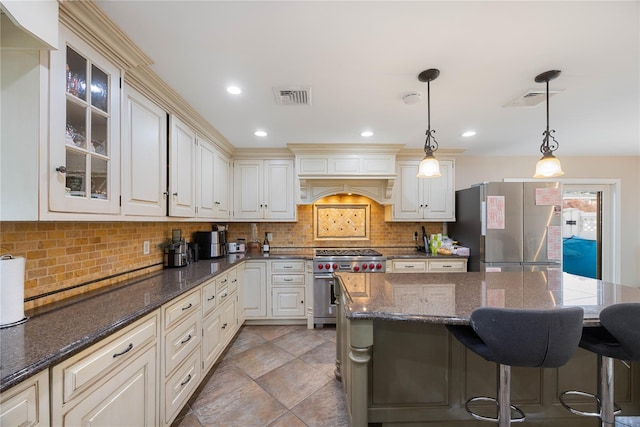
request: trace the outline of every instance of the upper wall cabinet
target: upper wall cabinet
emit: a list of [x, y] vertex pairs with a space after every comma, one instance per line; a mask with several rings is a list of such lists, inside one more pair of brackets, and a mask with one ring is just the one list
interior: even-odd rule
[[171, 134], [169, 163], [170, 165], [169, 196], [170, 200], [169, 205], [169, 215], [179, 217], [196, 217], [196, 155], [197, 151], [196, 140], [196, 133], [178, 118], [172, 115], [170, 119]]
[[122, 207], [123, 213], [129, 215], [166, 216], [167, 212], [167, 112], [138, 92], [127, 86], [124, 91], [125, 96], [122, 129], [122, 197]]
[[197, 214], [198, 218], [220, 219], [229, 219], [229, 158], [217, 150], [213, 144], [204, 138], [198, 137], [196, 181], [197, 193]]
[[66, 27], [60, 26], [59, 50], [51, 52], [50, 89], [50, 108], [49, 163], [45, 175], [48, 180], [49, 196], [48, 194], [49, 210], [63, 212], [119, 214], [120, 190], [120, 129], [119, 125], [121, 70], [76, 36]]
[[438, 178], [416, 178], [420, 161], [401, 161], [397, 162], [398, 181], [394, 188], [394, 204], [386, 207], [385, 219], [393, 221], [455, 221], [455, 214], [454, 169], [454, 164], [452, 160], [440, 160], [440, 169], [442, 176]]
[[234, 160], [234, 205], [233, 220], [262, 220], [295, 221], [294, 182], [294, 168], [292, 160], [243, 160]]

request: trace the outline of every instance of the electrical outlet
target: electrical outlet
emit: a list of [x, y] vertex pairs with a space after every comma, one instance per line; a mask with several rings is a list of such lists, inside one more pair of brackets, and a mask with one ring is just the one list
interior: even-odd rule
[[267, 240], [271, 242], [273, 239], [273, 234], [270, 232], [268, 232], [267, 235]]
[[146, 255], [150, 254], [150, 242], [148, 241], [144, 241], [143, 244], [143, 254]]
[[418, 232], [416, 231], [415, 233], [414, 231], [413, 240], [417, 242], [418, 240]]

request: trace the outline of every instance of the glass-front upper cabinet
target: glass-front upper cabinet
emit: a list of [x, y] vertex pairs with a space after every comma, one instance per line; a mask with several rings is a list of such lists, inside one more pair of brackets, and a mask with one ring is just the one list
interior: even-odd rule
[[120, 140], [119, 123], [121, 70], [62, 25], [59, 51], [51, 52], [50, 73], [50, 88], [49, 183], [49, 211], [89, 213], [118, 213], [120, 192], [119, 178]]

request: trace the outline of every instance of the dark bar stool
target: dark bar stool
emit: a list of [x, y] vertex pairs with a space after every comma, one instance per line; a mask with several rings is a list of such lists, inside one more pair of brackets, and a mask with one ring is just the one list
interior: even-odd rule
[[[598, 355], [598, 371], [599, 391], [597, 396], [590, 393], [578, 391], [566, 391], [560, 395], [560, 401], [562, 405], [574, 414], [586, 416], [597, 417], [601, 419], [601, 426], [614, 426], [616, 414], [620, 413], [620, 408], [614, 403], [614, 359], [625, 361], [640, 361], [640, 303], [623, 303], [611, 305], [603, 309], [600, 314], [600, 327], [584, 327], [579, 346]], [[587, 396], [595, 399], [597, 406], [597, 412], [587, 412], [578, 410], [571, 407], [566, 403], [564, 397], [568, 395]]]
[[[448, 330], [463, 344], [472, 351], [485, 359], [499, 364], [498, 381], [498, 398], [476, 397], [469, 399], [465, 404], [466, 411], [476, 419], [497, 422], [500, 427], [511, 425], [511, 422], [522, 422], [526, 417], [521, 410], [511, 404], [510, 391], [510, 374], [511, 366], [552, 368], [562, 366], [571, 358], [578, 346], [583, 326], [583, 308], [576, 307], [545, 310], [507, 309], [483, 307], [472, 311], [470, 325], [447, 325]], [[499, 409], [497, 418], [486, 417], [475, 413], [469, 408], [469, 404], [478, 401], [494, 401]], [[512, 419], [512, 410], [517, 411], [517, 417]]]

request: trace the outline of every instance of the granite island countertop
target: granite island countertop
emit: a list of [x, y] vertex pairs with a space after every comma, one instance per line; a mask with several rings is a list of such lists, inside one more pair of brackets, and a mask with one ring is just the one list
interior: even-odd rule
[[548, 276], [544, 273], [525, 272], [511, 273], [507, 272], [493, 273], [470, 272], [466, 273], [337, 273], [348, 300], [345, 310], [346, 317], [353, 320], [364, 319], [421, 322], [440, 324], [468, 324], [471, 313], [475, 308], [486, 306], [535, 309], [549, 309], [570, 306], [580, 306], [584, 308], [585, 325], [597, 325], [600, 311], [607, 305], [626, 302], [640, 302], [640, 288], [615, 284], [599, 280], [586, 278], [566, 273]]

